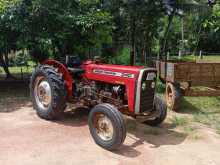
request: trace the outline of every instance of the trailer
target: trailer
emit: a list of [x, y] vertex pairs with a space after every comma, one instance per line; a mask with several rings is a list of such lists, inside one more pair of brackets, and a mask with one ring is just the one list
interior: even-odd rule
[[159, 60], [155, 62], [157, 67], [159, 77], [163, 83], [166, 83], [166, 92], [165, 94], [168, 107], [173, 110], [177, 111], [180, 105], [181, 97], [186, 96], [220, 96], [220, 62], [199, 61], [193, 62], [187, 62], [171, 60], [165, 61]]

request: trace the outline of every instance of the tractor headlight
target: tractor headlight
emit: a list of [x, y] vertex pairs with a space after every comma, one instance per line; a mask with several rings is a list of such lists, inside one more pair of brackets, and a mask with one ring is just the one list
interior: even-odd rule
[[152, 88], [154, 89], [156, 87], [156, 83], [154, 82], [152, 82], [151, 87]]
[[142, 85], [142, 90], [145, 91], [147, 87], [147, 84], [144, 82]]

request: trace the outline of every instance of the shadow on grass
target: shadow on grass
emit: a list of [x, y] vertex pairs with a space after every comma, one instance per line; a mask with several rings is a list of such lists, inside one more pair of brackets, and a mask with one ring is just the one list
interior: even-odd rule
[[219, 107], [220, 105], [220, 96], [216, 97], [219, 102]]
[[31, 106], [29, 94], [29, 90], [28, 83], [26, 82], [13, 82], [15, 81], [8, 82], [4, 81], [0, 81], [0, 113], [7, 113], [11, 112], [16, 111], [23, 107]]
[[183, 97], [182, 96], [180, 106], [178, 111], [177, 112], [177, 113], [184, 114], [200, 114], [204, 113], [203, 111], [192, 104]]

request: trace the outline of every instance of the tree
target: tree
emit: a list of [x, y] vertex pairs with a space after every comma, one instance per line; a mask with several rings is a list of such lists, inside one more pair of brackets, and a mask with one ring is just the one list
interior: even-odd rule
[[220, 42], [220, 26], [219, 28], [220, 22], [220, 4], [218, 3], [212, 8], [211, 13], [203, 22], [203, 29], [201, 33], [201, 39], [198, 45], [198, 46], [201, 50], [210, 51], [208, 52], [216, 51], [214, 52], [219, 52]]
[[[4, 9], [1, 14], [1, 18], [0, 37], [4, 42], [1, 43], [2, 53], [1, 57], [7, 57], [9, 52], [12, 50], [28, 49], [26, 50], [41, 50], [42, 54], [48, 54], [60, 58], [64, 57], [66, 55], [71, 54], [80, 55], [85, 59], [85, 55], [91, 47], [99, 49], [105, 44], [112, 43], [111, 34], [112, 28], [111, 23], [111, 17], [109, 13], [101, 10], [100, 3], [99, 1], [93, 0], [74, 1], [52, 0], [45, 1], [45, 0], [18, 0], [14, 3], [6, 1]], [[1, 58], [5, 70], [7, 73], [7, 77], [11, 77], [8, 69], [7, 58]]]
[[130, 65], [134, 65], [137, 60], [135, 60], [135, 57], [139, 57], [143, 63], [145, 62], [144, 57], [151, 54], [154, 49], [154, 45], [156, 42], [156, 37], [158, 37], [159, 31], [158, 31], [160, 24], [161, 19], [163, 10], [162, 7], [162, 0], [155, 1], [135, 0], [111, 0], [107, 2], [106, 1], [105, 6], [108, 12], [110, 12], [113, 17], [114, 30], [113, 31], [113, 44], [116, 48], [115, 49], [121, 48], [121, 47], [129, 45], [130, 47]]
[[11, 51], [15, 51], [16, 49], [16, 43], [18, 36], [19, 38], [19, 33], [15, 27], [10, 20], [11, 20], [15, 11], [13, 7], [17, 2], [18, 1], [14, 0], [2, 1], [4, 0], [0, 1], [0, 15], [1, 13], [0, 22], [0, 64], [3, 68], [6, 74], [6, 79], [9, 78], [13, 78], [13, 77], [10, 73], [9, 68], [8, 70], [9, 64], [9, 60], [8, 55], [10, 52]]
[[43, 47], [47, 46], [47, 49], [53, 50], [53, 54], [58, 54], [59, 58], [60, 57], [70, 54], [82, 55], [86, 53], [89, 47], [99, 47], [104, 43], [111, 42], [111, 27], [108, 23], [111, 21], [111, 17], [107, 12], [98, 9], [99, 2], [95, 1], [64, 1], [58, 0], [54, 1], [50, 0], [46, 1], [42, 0], [33, 0], [32, 5], [29, 9], [30, 16], [29, 19], [29, 27], [28, 34], [33, 37], [29, 41], [29, 43], [35, 43], [31, 46], [36, 45], [39, 47]]

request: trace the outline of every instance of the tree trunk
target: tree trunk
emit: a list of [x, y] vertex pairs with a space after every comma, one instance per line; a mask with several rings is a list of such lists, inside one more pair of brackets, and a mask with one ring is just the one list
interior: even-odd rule
[[130, 59], [130, 64], [132, 67], [135, 63], [135, 46], [136, 48], [135, 39], [136, 26], [136, 22], [135, 18], [132, 18], [132, 23], [131, 27], [132, 25], [131, 40], [131, 44]]
[[142, 55], [141, 62], [142, 64], [146, 64], [146, 48], [147, 47], [143, 46], [142, 51]]
[[8, 56], [5, 56], [7, 60], [5, 61], [2, 54], [1, 56], [0, 54], [0, 64], [1, 64], [3, 68], [5, 73], [6, 73], [6, 79], [14, 78], [13, 79], [15, 78], [11, 75], [11, 74], [8, 67]]

